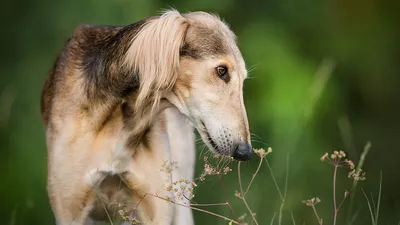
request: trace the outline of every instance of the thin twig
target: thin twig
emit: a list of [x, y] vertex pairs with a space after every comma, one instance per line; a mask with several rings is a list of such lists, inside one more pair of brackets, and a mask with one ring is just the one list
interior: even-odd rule
[[173, 204], [188, 208], [205, 213], [218, 217], [227, 221], [231, 222], [235, 224], [239, 224], [240, 223], [232, 219], [215, 213], [199, 208], [190, 206], [191, 205], [187, 205], [175, 202], [162, 197], [161, 196], [148, 193], [147, 194], [149, 195], [166, 201], [169, 202], [173, 203]]
[[278, 185], [275, 177], [271, 167], [267, 159], [266, 158], [265, 156], [264, 158], [265, 160], [269, 169], [271, 176], [273, 180], [275, 186], [277, 190], [281, 200], [283, 200], [283, 196]]
[[239, 160], [238, 167], [238, 180], [240, 189], [240, 193], [241, 193], [243, 197], [243, 191], [241, 179], [241, 174], [240, 170], [241, 172], [240, 166], [241, 168], [241, 163]]
[[245, 197], [245, 196], [248, 192], [254, 180], [254, 179], [258, 173], [263, 161], [262, 162], [262, 158], [261, 158], [257, 169], [256, 171], [252, 176], [252, 178], [249, 183], [247, 189], [246, 187], [246, 191], [243, 193], [243, 197]]
[[224, 203], [217, 203], [203, 204], [199, 204], [193, 203], [195, 204], [188, 204], [191, 206], [205, 207], [210, 206], [226, 206], [229, 204], [226, 202]]
[[353, 191], [354, 187], [353, 185], [352, 188], [349, 190], [347, 195], [345, 195], [341, 202], [340, 201], [338, 208], [337, 206], [337, 211], [339, 211], [342, 205], [349, 195], [352, 191]]
[[237, 215], [229, 203], [228, 198], [226, 193], [226, 189], [224, 183], [220, 174], [218, 174], [218, 175], [220, 182], [221, 185], [223, 189], [224, 197], [225, 195], [226, 204], [229, 208], [231, 212], [236, 219], [238, 219], [238, 216]]
[[253, 212], [251, 210], [246, 200], [244, 199], [246, 198], [241, 198], [243, 201], [253, 220], [256, 225], [258, 225], [258, 223]]
[[315, 205], [311, 205], [313, 209], [315, 215], [318, 221], [319, 225], [320, 225], [324, 224], [322, 222], [322, 220], [319, 216], [315, 207]]
[[258, 223], [256, 219], [247, 202], [243, 194], [244, 194], [242, 186], [241, 177], [241, 167], [240, 169], [241, 162], [239, 162], [238, 165], [238, 178], [240, 189], [240, 197], [245, 205], [251, 216], [255, 224], [258, 225]]
[[335, 165], [334, 169], [333, 182], [333, 196], [334, 210], [334, 214], [333, 225], [336, 225], [338, 210], [337, 211], [336, 195], [336, 181], [338, 165]]

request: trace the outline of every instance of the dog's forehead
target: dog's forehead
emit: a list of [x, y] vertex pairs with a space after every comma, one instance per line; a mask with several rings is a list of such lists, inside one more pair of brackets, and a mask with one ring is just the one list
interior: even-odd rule
[[225, 23], [215, 16], [207, 13], [196, 12], [194, 13], [185, 14], [185, 17], [188, 18], [190, 25], [187, 32], [184, 44], [181, 51], [181, 55], [190, 57], [194, 59], [215, 58], [228, 55], [232, 56], [239, 70], [245, 70], [244, 62], [241, 54], [236, 42], [236, 36]]

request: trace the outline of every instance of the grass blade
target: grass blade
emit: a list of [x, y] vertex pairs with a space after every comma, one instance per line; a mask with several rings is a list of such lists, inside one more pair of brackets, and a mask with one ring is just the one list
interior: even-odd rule
[[375, 222], [374, 216], [374, 212], [373, 211], [369, 200], [367, 195], [363, 189], [361, 189], [367, 201], [371, 217], [372, 225], [376, 225]]
[[296, 225], [295, 219], [292, 211], [291, 213], [291, 217], [293, 225]]
[[15, 225], [16, 223], [17, 213], [18, 209], [18, 205], [17, 204], [12, 213], [10, 224], [11, 225]]
[[275, 212], [274, 211], [273, 217], [271, 219], [270, 225], [273, 225], [274, 223], [275, 218], [277, 213]]
[[[350, 194], [350, 201], [348, 210], [347, 215], [346, 224], [352, 224], [351, 219], [353, 222], [357, 219], [356, 218], [353, 214], [353, 209], [355, 198], [356, 190], [358, 182], [357, 180], [354, 180], [353, 185], [353, 190]], [[365, 146], [364, 147], [363, 151], [361, 154], [360, 159], [357, 166], [356, 170], [358, 171], [358, 170], [362, 169], [364, 162], [371, 148], [371, 142], [367, 142]]]
[[282, 197], [281, 205], [279, 211], [279, 223], [277, 224], [281, 225], [282, 223], [283, 209], [285, 204], [287, 192], [288, 183], [289, 169], [289, 153], [287, 153], [286, 166], [285, 183], [283, 198]]
[[382, 183], [382, 171], [380, 171], [380, 179], [379, 192], [378, 196], [377, 205], [375, 216], [375, 225], [379, 224], [378, 223], [379, 210], [380, 206], [381, 199]]

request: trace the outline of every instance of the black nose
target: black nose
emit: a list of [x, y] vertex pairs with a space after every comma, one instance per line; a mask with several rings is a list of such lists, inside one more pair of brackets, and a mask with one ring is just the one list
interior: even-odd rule
[[252, 154], [252, 146], [248, 144], [243, 143], [239, 143], [241, 144], [238, 144], [233, 154], [233, 158], [240, 161], [244, 161], [249, 160]]

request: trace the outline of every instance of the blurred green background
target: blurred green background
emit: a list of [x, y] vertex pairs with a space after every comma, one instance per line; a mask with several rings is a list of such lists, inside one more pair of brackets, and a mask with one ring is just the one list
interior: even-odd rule
[[[368, 177], [358, 187], [351, 217], [355, 216], [355, 224], [371, 224], [367, 203], [359, 188], [377, 197], [381, 170], [383, 175], [381, 208], [379, 224], [398, 224], [400, 219], [400, 168], [399, 164], [400, 154], [399, 140], [400, 136], [400, 3], [389, 0], [300, 0], [199, 0], [188, 1], [176, 0], [71, 0], [67, 1], [31, 0], [5, 1], [1, 2], [0, 12], [1, 19], [0, 138], [0, 169], [1, 173], [0, 196], [0, 224], [55, 224], [46, 193], [46, 151], [44, 133], [39, 114], [40, 93], [46, 75], [57, 53], [74, 28], [80, 23], [125, 25], [156, 14], [162, 9], [173, 7], [182, 12], [199, 10], [217, 13], [228, 22], [238, 37], [240, 47], [252, 77], [245, 82], [245, 99], [255, 147], [272, 147], [274, 151], [268, 158], [279, 184], [283, 189], [285, 179], [286, 157], [290, 155], [287, 199], [284, 209], [282, 224], [292, 224], [291, 215], [292, 211], [297, 224], [317, 224], [311, 209], [300, 202], [317, 195], [323, 200], [317, 207], [326, 224], [331, 224], [333, 214], [332, 207], [332, 167], [318, 160], [325, 151], [344, 150], [353, 161], [357, 162], [365, 144], [371, 140], [372, 147], [365, 161], [364, 168]], [[269, 224], [275, 212], [279, 210], [280, 200], [267, 166], [263, 165], [247, 197], [252, 210], [256, 213], [260, 224]], [[195, 200], [202, 203], [224, 202], [223, 191], [217, 178], [209, 178], [197, 188]], [[234, 191], [238, 189], [235, 162], [232, 173], [224, 178], [228, 198], [239, 215], [247, 212], [241, 201], [234, 197]], [[345, 188], [352, 186], [345, 169], [338, 174], [338, 196], [342, 198]], [[196, 224], [228, 224], [212, 216], [195, 212]], [[243, 182], [248, 182], [258, 163], [256, 156], [253, 161], [242, 164]], [[347, 224], [348, 200], [340, 211], [338, 224]], [[231, 217], [228, 209], [223, 207], [208, 209]], [[200, 174], [203, 163], [200, 156], [196, 174]]]

